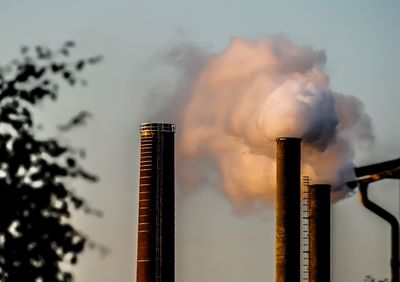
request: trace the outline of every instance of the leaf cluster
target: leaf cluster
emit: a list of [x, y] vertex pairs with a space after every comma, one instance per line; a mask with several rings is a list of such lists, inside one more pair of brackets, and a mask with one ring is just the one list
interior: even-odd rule
[[[73, 86], [79, 83], [86, 86], [86, 82], [80, 75], [87, 65], [93, 65], [101, 61], [101, 55], [83, 59], [72, 60], [68, 58], [76, 44], [72, 41], [68, 41], [56, 51], [40, 45], [33, 48], [21, 47], [21, 57], [0, 68], [0, 281], [14, 282], [45, 281], [73, 281], [72, 274], [62, 269], [62, 264], [77, 264], [78, 255], [83, 251], [88, 239], [71, 225], [70, 220], [72, 209], [82, 209], [88, 213], [99, 215], [98, 211], [89, 207], [85, 200], [79, 196], [68, 187], [72, 179], [80, 179], [91, 182], [97, 182], [97, 176], [85, 170], [81, 164], [85, 152], [63, 144], [57, 138], [39, 138], [37, 125], [33, 112], [34, 107], [46, 100], [56, 101], [58, 96], [61, 83]], [[84, 122], [85, 116], [82, 111], [74, 121], [61, 128], [65, 131]]]
[[364, 278], [364, 282], [386, 282], [390, 281], [388, 279], [376, 280], [373, 276], [369, 275], [368, 275]]

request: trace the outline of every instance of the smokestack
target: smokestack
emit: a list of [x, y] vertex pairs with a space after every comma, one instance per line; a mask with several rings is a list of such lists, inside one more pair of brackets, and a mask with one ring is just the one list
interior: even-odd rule
[[316, 184], [308, 186], [309, 198], [308, 220], [309, 228], [309, 282], [330, 282], [330, 219], [331, 197], [331, 186], [326, 184]]
[[138, 221], [137, 270], [137, 282], [173, 282], [175, 274], [175, 215], [174, 166], [174, 141], [175, 125], [163, 123], [143, 123], [140, 128], [141, 143], [140, 160], [139, 206]]
[[297, 138], [283, 138], [276, 139], [277, 148], [276, 155], [277, 166], [276, 181], [276, 282], [293, 282], [300, 281], [300, 157], [300, 151], [301, 139]]

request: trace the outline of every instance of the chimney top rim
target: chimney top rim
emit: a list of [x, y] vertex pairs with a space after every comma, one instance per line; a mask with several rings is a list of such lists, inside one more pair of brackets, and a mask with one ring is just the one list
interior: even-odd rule
[[160, 123], [156, 122], [154, 123], [141, 123], [140, 126], [140, 132], [175, 132], [176, 130], [176, 125], [172, 123]]
[[302, 139], [301, 138], [293, 137], [280, 137], [276, 138], [277, 143], [279, 141], [296, 141], [301, 142]]

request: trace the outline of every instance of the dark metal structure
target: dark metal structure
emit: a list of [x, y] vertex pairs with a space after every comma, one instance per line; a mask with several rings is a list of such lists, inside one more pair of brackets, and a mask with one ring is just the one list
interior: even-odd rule
[[400, 179], [400, 159], [399, 159], [371, 165], [363, 167], [355, 168], [355, 174], [359, 178], [346, 184], [351, 188], [355, 188], [358, 187], [360, 191], [360, 198], [363, 205], [369, 210], [389, 223], [391, 227], [391, 282], [400, 282], [400, 240], [399, 223], [396, 217], [391, 214], [387, 211], [370, 200], [368, 196], [368, 192], [369, 184], [386, 178], [393, 179]]
[[173, 282], [175, 274], [175, 201], [174, 178], [174, 141], [175, 125], [163, 123], [143, 123], [140, 128], [141, 145], [140, 152], [140, 172], [139, 195], [138, 230], [137, 253], [137, 282]]
[[[356, 175], [356, 177], [363, 177], [372, 175], [395, 169], [400, 167], [400, 158], [383, 162], [360, 167], [356, 167], [354, 170]], [[387, 178], [395, 179], [399, 179], [400, 177], [400, 173], [396, 173], [394, 174], [387, 175]]]
[[309, 249], [309, 275], [308, 273], [309, 282], [330, 282], [330, 220], [331, 198], [331, 186], [326, 184], [315, 184], [308, 186], [309, 203], [308, 210]]
[[276, 179], [276, 282], [291, 282], [300, 281], [300, 194], [301, 196], [300, 179], [301, 139], [295, 138], [289, 138], [284, 137], [276, 139], [276, 158], [277, 162]]

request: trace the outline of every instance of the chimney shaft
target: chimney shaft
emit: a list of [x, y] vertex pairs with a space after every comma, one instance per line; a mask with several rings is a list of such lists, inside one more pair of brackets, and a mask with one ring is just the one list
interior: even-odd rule
[[326, 184], [316, 184], [308, 186], [309, 192], [309, 208], [308, 212], [309, 220], [309, 282], [330, 282], [330, 219], [331, 197], [331, 186]]
[[174, 179], [174, 141], [175, 125], [171, 124], [157, 123], [146, 123], [141, 125], [140, 133], [141, 139], [140, 164], [139, 201], [138, 223], [137, 266], [137, 282], [173, 282], [175, 274], [175, 202]]
[[295, 282], [300, 281], [300, 165], [301, 139], [295, 138], [279, 138], [276, 140], [277, 144], [276, 158], [277, 162], [276, 189], [276, 282]]

